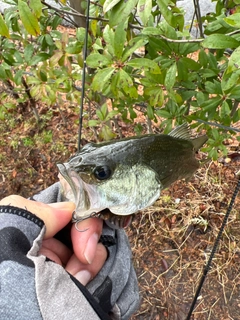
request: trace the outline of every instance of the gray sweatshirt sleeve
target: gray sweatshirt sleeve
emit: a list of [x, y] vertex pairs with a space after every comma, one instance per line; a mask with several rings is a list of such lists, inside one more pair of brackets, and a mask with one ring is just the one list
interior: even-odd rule
[[80, 319], [89, 320], [110, 319], [108, 315], [104, 312], [96, 301], [89, 293], [76, 279], [66, 272], [64, 268], [42, 255], [38, 255], [39, 250], [45, 231], [45, 227], [43, 221], [28, 211], [8, 205], [10, 206], [0, 206], [0, 289], [0, 320], [21, 320], [25, 319], [32, 320], [55, 320]]
[[[116, 320], [128, 320], [134, 312], [138, 309], [140, 300], [137, 277], [132, 262], [132, 255], [131, 250], [127, 236], [123, 229], [113, 230], [104, 224], [102, 236], [103, 235], [104, 239], [108, 239], [112, 245], [108, 247], [109, 256], [103, 267], [95, 278], [86, 285], [87, 289], [105, 312], [110, 315], [110, 318]], [[45, 203], [59, 202], [62, 201], [61, 197], [60, 184], [56, 183], [34, 196], [31, 199]]]

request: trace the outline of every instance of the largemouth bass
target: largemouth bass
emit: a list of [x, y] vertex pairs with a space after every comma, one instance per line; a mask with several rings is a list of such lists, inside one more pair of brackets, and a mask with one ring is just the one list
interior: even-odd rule
[[81, 220], [93, 216], [98, 216], [116, 224], [121, 227], [125, 227], [130, 223], [132, 214], [151, 205], [159, 198], [161, 190], [167, 187], [175, 181], [181, 179], [189, 179], [198, 168], [199, 164], [195, 157], [195, 152], [208, 140], [206, 135], [191, 140], [189, 129], [187, 124], [183, 124], [175, 129], [167, 135], [163, 134], [150, 134], [139, 137], [133, 137], [96, 144], [92, 143], [86, 145], [74, 156], [66, 163], [57, 165], [60, 173], [59, 177], [62, 187], [63, 196], [65, 200], [73, 201], [76, 205], [76, 210], [74, 216], [74, 220]]

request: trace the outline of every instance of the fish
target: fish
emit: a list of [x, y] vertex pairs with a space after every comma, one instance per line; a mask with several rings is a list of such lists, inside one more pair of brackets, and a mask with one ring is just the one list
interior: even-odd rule
[[77, 154], [70, 158], [68, 162], [57, 164], [63, 199], [69, 201], [73, 201], [76, 205], [76, 209], [73, 216], [73, 221], [79, 221], [94, 216], [99, 217], [107, 221], [111, 227], [126, 227], [132, 222], [132, 215], [152, 205], [160, 196], [162, 190], [168, 187], [177, 180], [184, 179], [189, 180], [199, 167], [199, 162], [195, 157], [196, 152], [206, 143], [208, 137], [204, 135], [192, 139], [190, 130], [188, 124], [185, 123], [180, 126], [175, 128], [168, 134], [150, 134], [125, 138], [106, 142], [86, 144]]

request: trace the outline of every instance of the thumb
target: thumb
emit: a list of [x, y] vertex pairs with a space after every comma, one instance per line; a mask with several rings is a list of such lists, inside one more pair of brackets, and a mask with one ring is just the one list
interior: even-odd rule
[[44, 238], [45, 239], [53, 237], [56, 233], [62, 229], [72, 220], [72, 216], [73, 212], [75, 209], [75, 204], [71, 202], [57, 202], [59, 203], [54, 203], [47, 205], [47, 208], [41, 214], [41, 216], [38, 215], [44, 222], [46, 226], [46, 232]]
[[44, 221], [46, 228], [46, 232], [44, 238], [45, 239], [49, 238], [53, 236], [60, 230], [66, 226], [72, 219], [72, 214], [75, 208], [75, 204], [71, 202], [61, 202], [49, 204], [45, 204], [40, 202], [29, 200], [17, 195], [12, 195], [5, 198], [0, 201], [0, 205], [9, 205], [24, 209], [29, 211]]

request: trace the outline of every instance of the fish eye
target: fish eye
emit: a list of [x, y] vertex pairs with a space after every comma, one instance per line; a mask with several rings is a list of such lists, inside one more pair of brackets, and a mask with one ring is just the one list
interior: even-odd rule
[[111, 175], [111, 170], [108, 166], [104, 165], [102, 166], [98, 166], [94, 168], [93, 173], [95, 177], [99, 180], [104, 180], [108, 179]]

